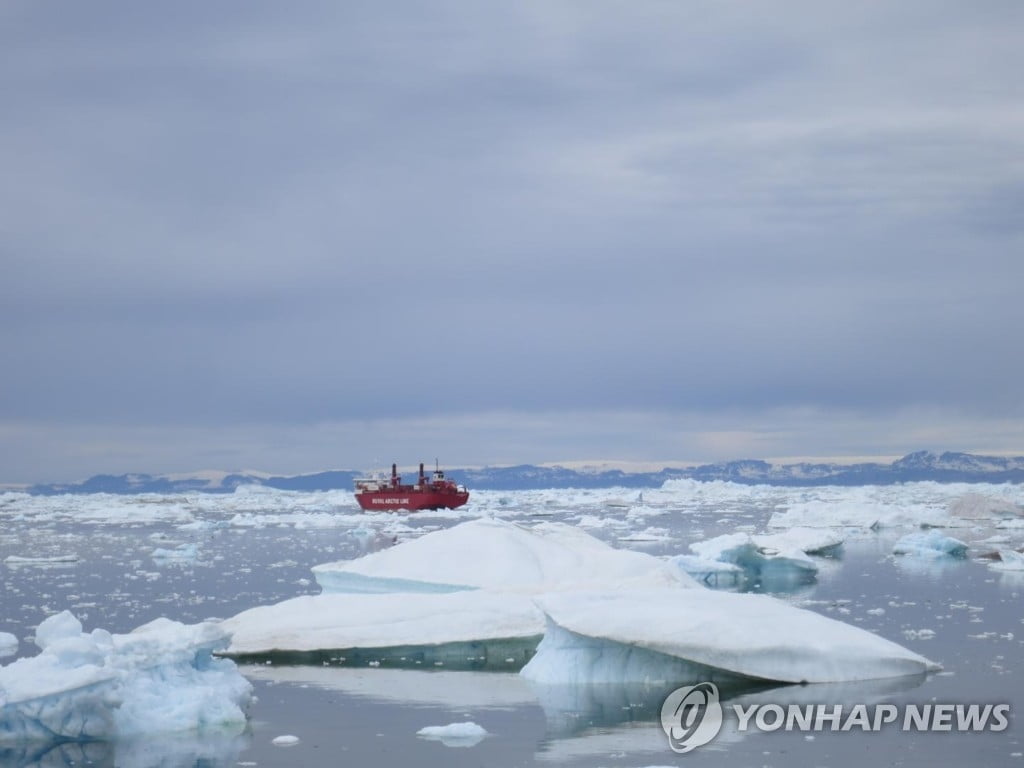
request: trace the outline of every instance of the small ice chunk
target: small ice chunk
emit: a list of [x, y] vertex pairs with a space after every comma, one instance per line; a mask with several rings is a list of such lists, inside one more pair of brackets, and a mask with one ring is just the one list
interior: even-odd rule
[[17, 653], [19, 645], [19, 640], [15, 635], [5, 632], [0, 632], [0, 657], [5, 657]]
[[181, 560], [195, 559], [198, 555], [198, 551], [195, 544], [183, 544], [172, 549], [158, 548], [153, 550], [151, 557], [155, 559], [162, 560], [180, 559]]
[[58, 641], [78, 637], [82, 634], [82, 624], [70, 611], [65, 610], [46, 619], [37, 627], [35, 635], [35, 642], [38, 647], [44, 650]]
[[935, 637], [936, 631], [926, 628], [916, 630], [912, 629], [904, 630], [902, 634], [909, 639], [931, 639]]
[[454, 747], [471, 747], [483, 740], [488, 734], [485, 728], [471, 721], [454, 723], [443, 726], [428, 726], [420, 729], [416, 734], [422, 738], [439, 741], [447, 746]]
[[275, 737], [271, 742], [273, 745], [286, 747], [296, 745], [300, 740], [298, 736], [287, 734]]

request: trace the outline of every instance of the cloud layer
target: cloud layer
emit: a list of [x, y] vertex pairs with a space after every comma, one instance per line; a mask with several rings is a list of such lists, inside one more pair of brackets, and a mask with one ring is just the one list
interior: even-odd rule
[[[741, 455], [892, 453], [922, 447], [1022, 451], [1021, 345], [1024, 224], [1024, 112], [1020, 81], [1024, 11], [1018, 3], [796, 3], [763, 8], [744, 3], [528, 2], [495, 7], [453, 0], [439, 3], [230, 4], [10, 6], [0, 31], [7, 119], [0, 123], [3, 280], [0, 284], [0, 454], [11, 481], [127, 468], [156, 471], [209, 465], [200, 447], [223, 442], [220, 466], [297, 470], [296, 455], [312, 467], [365, 464], [413, 448], [473, 464], [596, 457], [702, 459]], [[360, 429], [387, 424], [383, 440]]]

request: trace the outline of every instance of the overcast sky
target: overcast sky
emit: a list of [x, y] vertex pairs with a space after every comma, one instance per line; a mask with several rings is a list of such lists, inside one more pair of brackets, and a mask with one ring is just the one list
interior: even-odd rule
[[447, 466], [602, 459], [703, 461], [749, 457], [892, 455], [922, 448], [1024, 453], [1024, 5], [1019, 0], [863, 2], [531, 1], [136, 3], [10, 3], [0, 8], [0, 481], [68, 480], [100, 472], [177, 472], [209, 467], [294, 472], [440, 460]]

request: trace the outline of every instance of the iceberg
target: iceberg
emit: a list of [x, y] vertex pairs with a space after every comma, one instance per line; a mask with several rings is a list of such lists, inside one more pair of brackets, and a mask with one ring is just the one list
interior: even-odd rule
[[213, 651], [228, 644], [227, 633], [215, 622], [187, 625], [161, 618], [125, 634], [112, 634], [99, 628], [85, 634], [78, 619], [67, 610], [45, 619], [36, 630], [36, 642], [42, 653], [0, 667], [0, 742], [27, 741], [85, 741], [122, 739], [159, 732], [226, 730], [238, 733], [244, 728], [252, 689], [232, 661], [213, 658]]
[[945, 535], [935, 530], [908, 534], [900, 538], [893, 547], [893, 554], [930, 558], [941, 558], [945, 557], [962, 558], [966, 556], [967, 544], [962, 541]]
[[616, 549], [574, 526], [546, 521], [531, 528], [494, 518], [481, 518], [427, 534], [420, 538], [354, 560], [318, 565], [312, 569], [324, 592], [386, 593], [391, 592], [450, 592], [472, 589], [484, 589], [537, 593], [553, 590], [569, 590], [603, 585], [630, 586], [698, 586], [692, 580], [660, 559], [646, 553]]
[[[771, 587], [783, 587], [796, 583], [803, 583], [815, 580], [818, 567], [808, 555], [794, 544], [801, 539], [786, 534], [756, 537], [746, 533], [725, 534], [705, 541], [691, 543], [690, 548], [696, 556], [678, 556], [669, 560], [683, 571], [709, 585], [730, 586], [748, 581]], [[835, 536], [826, 538], [818, 537], [805, 539], [815, 544], [824, 543], [833, 547]], [[772, 546], [764, 546], [762, 541], [767, 541]], [[723, 570], [722, 565], [734, 567]]]
[[546, 615], [547, 627], [536, 654], [520, 673], [528, 679], [544, 684], [717, 681], [727, 684], [745, 680], [797, 683], [844, 682], [913, 675], [940, 669], [939, 665], [895, 643], [867, 631], [763, 595], [695, 590], [659, 590], [550, 594], [537, 600]]
[[398, 665], [433, 664], [465, 669], [519, 669], [533, 653], [544, 630], [544, 616], [531, 598], [540, 593], [588, 588], [697, 588], [696, 582], [665, 561], [648, 554], [615, 549], [573, 526], [546, 522], [530, 528], [497, 519], [477, 519], [352, 560], [317, 566], [313, 570], [325, 593], [294, 598], [275, 605], [253, 608], [223, 622], [232, 639], [225, 655], [240, 658], [364, 665], [372, 662]]
[[999, 559], [990, 563], [990, 568], [1003, 571], [1024, 571], [1024, 554], [1013, 550], [998, 550]]

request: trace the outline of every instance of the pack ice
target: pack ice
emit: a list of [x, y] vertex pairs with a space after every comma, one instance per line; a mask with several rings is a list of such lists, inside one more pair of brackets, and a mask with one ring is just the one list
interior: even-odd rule
[[227, 653], [237, 655], [286, 650], [400, 648], [406, 653], [434, 644], [507, 641], [515, 637], [533, 643], [524, 656], [530, 656], [541, 633], [544, 637], [523, 673], [534, 681], [561, 683], [740, 678], [792, 682], [852, 681], [912, 674], [938, 668], [925, 658], [866, 631], [762, 595], [721, 593], [703, 588], [670, 562], [644, 553], [615, 549], [570, 525], [546, 523], [530, 528], [495, 519], [480, 519], [439, 531], [363, 558], [315, 567], [318, 582], [331, 592], [246, 611], [224, 623], [234, 636]]
[[68, 610], [45, 619], [37, 628], [35, 641], [42, 652], [0, 668], [0, 742], [37, 740], [76, 741], [109, 740], [152, 733], [191, 730], [242, 731], [252, 688], [230, 660], [214, 658], [211, 652], [227, 644], [227, 633], [215, 621], [189, 625], [161, 618], [125, 634], [112, 634], [99, 628], [85, 634], [78, 619]]

